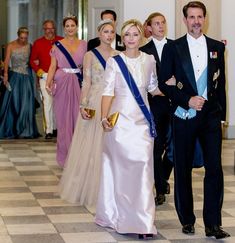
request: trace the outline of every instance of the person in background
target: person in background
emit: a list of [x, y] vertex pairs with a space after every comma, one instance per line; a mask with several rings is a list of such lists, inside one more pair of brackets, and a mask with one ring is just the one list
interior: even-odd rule
[[[35, 113], [35, 109], [34, 84], [33, 79], [32, 72], [29, 66], [28, 67], [29, 62], [30, 50], [31, 48], [28, 42], [28, 37], [29, 33], [28, 28], [24, 27], [20, 27], [17, 32], [18, 38], [7, 45], [6, 56], [4, 62], [4, 72], [3, 81], [6, 88], [6, 92], [5, 92], [0, 110], [0, 138], [37, 138], [39, 135], [36, 122]], [[9, 66], [11, 62], [11, 68]]]
[[55, 24], [53, 20], [45, 20], [43, 23], [44, 36], [43, 36], [38, 39], [33, 43], [32, 50], [30, 58], [30, 64], [32, 68], [36, 73], [39, 80], [39, 84], [42, 97], [43, 109], [43, 114], [45, 135], [45, 139], [50, 139], [54, 136], [56, 136], [56, 126], [54, 117], [53, 106], [52, 104], [53, 100], [52, 96], [50, 96], [46, 90], [46, 81], [51, 60], [50, 55], [50, 51], [55, 41], [63, 39], [63, 37], [56, 35], [56, 28]]
[[[172, 170], [173, 162], [169, 160], [166, 151], [167, 146], [169, 146], [169, 129], [171, 117], [170, 106], [170, 102], [168, 97], [160, 95], [155, 96], [149, 95], [148, 98], [151, 110], [153, 114], [156, 125], [156, 128], [158, 136], [155, 138], [154, 145], [154, 176], [156, 192], [155, 203], [156, 205], [160, 205], [164, 203], [165, 199], [165, 194], [170, 194], [170, 186], [167, 181], [169, 178]], [[171, 41], [170, 39], [166, 38], [166, 20], [163, 14], [158, 12], [154, 12], [147, 17], [146, 23], [146, 27], [151, 34], [152, 38], [146, 45], [140, 48], [141, 51], [151, 54], [155, 57], [157, 74], [159, 75], [159, 71], [160, 67], [162, 51], [165, 44]]]
[[[112, 20], [115, 26], [115, 30], [116, 28], [116, 24], [117, 16], [115, 11], [111, 10], [105, 10], [101, 12], [101, 20], [109, 19]], [[121, 37], [121, 36], [116, 33], [115, 37], [111, 44], [111, 46], [112, 48], [120, 51], [124, 50], [124, 48], [122, 44]], [[88, 42], [88, 51], [91, 50], [96, 47], [99, 46], [100, 42], [99, 37], [95, 37], [97, 38], [91, 39]]]
[[[221, 161], [222, 134], [221, 127], [221, 121], [225, 121], [226, 117], [225, 65], [224, 64], [224, 55], [225, 47], [222, 42], [212, 39], [203, 34], [203, 28], [205, 24], [206, 12], [206, 7], [201, 1], [192, 1], [183, 6], [184, 22], [187, 28], [187, 34], [176, 40], [165, 45], [162, 56], [161, 65], [161, 71], [159, 77], [159, 87], [163, 93], [171, 99], [173, 115], [174, 168], [175, 190], [175, 206], [182, 228], [183, 234], [194, 234], [195, 230], [194, 226], [196, 219], [193, 207], [192, 176], [192, 167], [196, 141], [197, 137], [201, 145], [205, 171], [204, 184], [203, 218], [206, 236], [218, 239], [226, 238], [230, 236], [227, 232], [222, 229], [222, 209], [224, 190], [223, 173]], [[166, 85], [164, 80], [166, 80], [174, 75], [176, 81], [176, 86], [172, 87]]]
[[[80, 107], [80, 112], [70, 148], [66, 161], [59, 187], [59, 191], [61, 198], [73, 203], [78, 203], [87, 206], [90, 210], [94, 211], [96, 205], [99, 186], [101, 166], [101, 156], [103, 141], [103, 129], [100, 124], [101, 115], [100, 114], [101, 99], [104, 86], [104, 72], [107, 59], [118, 52], [110, 47], [115, 35], [115, 26], [111, 20], [101, 20], [97, 28], [99, 35], [100, 45], [91, 51], [88, 51], [85, 55], [83, 65], [84, 81], [83, 79]], [[87, 108], [95, 110], [94, 118], [87, 112]], [[100, 58], [96, 54], [101, 55]]]
[[77, 36], [78, 28], [78, 21], [76, 16], [68, 15], [63, 19], [63, 23], [65, 38], [55, 43], [51, 51], [51, 61], [46, 82], [46, 88], [49, 94], [53, 95], [53, 106], [55, 114], [57, 127], [57, 161], [60, 166], [63, 167], [67, 156], [68, 150], [70, 145], [77, 120], [79, 109], [81, 87], [82, 79], [82, 69], [83, 59], [87, 49], [87, 43], [83, 40], [79, 40]]
[[[108, 59], [104, 79], [105, 84], [101, 104], [101, 123], [105, 132], [104, 137], [103, 146], [101, 176], [100, 188], [98, 198], [95, 221], [100, 226], [112, 228], [121, 234], [130, 233], [138, 234], [139, 238], [143, 239], [152, 238], [157, 232], [154, 222], [155, 218], [155, 206], [153, 190], [153, 147], [154, 137], [156, 136], [153, 119], [150, 112], [147, 97], [147, 92], [151, 92], [152, 96], [160, 94], [157, 84], [156, 66], [154, 56], [138, 51], [143, 39], [144, 32], [142, 24], [138, 20], [132, 19], [125, 22], [122, 27], [122, 39], [126, 49], [118, 55]], [[116, 125], [113, 127], [108, 117], [115, 112], [119, 113]]]

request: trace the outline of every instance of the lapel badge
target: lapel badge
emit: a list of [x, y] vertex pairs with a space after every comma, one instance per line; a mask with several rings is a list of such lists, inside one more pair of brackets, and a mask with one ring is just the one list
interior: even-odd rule
[[178, 89], [182, 90], [181, 89], [183, 88], [183, 84], [180, 82], [178, 82], [177, 85]]
[[218, 55], [217, 56], [217, 51], [211, 51], [210, 54], [210, 58], [213, 59], [217, 59]]
[[214, 73], [213, 77], [213, 81], [217, 80], [220, 74], [220, 69], [218, 69], [217, 72]]

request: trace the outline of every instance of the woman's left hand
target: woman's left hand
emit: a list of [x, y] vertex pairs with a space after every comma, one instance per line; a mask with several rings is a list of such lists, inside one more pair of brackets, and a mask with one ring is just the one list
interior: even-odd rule
[[176, 80], [174, 76], [173, 76], [165, 82], [167, 85], [171, 86], [175, 86], [176, 84]]
[[84, 108], [80, 108], [80, 112], [83, 119], [86, 120], [90, 120], [91, 118], [91, 116], [86, 112]]
[[104, 118], [101, 120], [101, 124], [103, 128], [103, 129], [105, 132], [109, 132], [112, 131], [113, 128], [107, 119], [108, 118]]

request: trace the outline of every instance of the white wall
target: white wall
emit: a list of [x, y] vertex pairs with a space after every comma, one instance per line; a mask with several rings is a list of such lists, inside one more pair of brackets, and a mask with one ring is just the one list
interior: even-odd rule
[[175, 0], [145, 0], [141, 1], [133, 0], [122, 0], [123, 2], [123, 21], [125, 21], [132, 18], [135, 18], [139, 20], [143, 23], [152, 12], [160, 12], [166, 17], [167, 21], [168, 31], [167, 36], [172, 39], [175, 39]]
[[235, 138], [235, 111], [234, 107], [235, 99], [235, 70], [234, 72], [235, 66], [235, 22], [233, 18], [234, 14], [235, 5], [235, 1], [233, 0], [224, 0], [222, 1], [221, 12], [222, 19], [221, 28], [221, 33], [222, 39], [228, 40], [227, 41], [226, 51], [227, 77], [227, 89], [228, 107], [227, 111], [228, 111], [227, 119], [229, 123], [229, 125], [227, 133], [227, 137], [230, 138]]

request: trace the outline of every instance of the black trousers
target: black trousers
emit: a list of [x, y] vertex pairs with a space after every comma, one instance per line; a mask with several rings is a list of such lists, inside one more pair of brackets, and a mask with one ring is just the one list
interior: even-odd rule
[[165, 97], [154, 97], [150, 102], [150, 107], [152, 110], [156, 126], [157, 136], [154, 141], [154, 174], [155, 186], [157, 194], [165, 194], [168, 182], [167, 182], [170, 176], [172, 170], [173, 164], [169, 159], [165, 152], [169, 142], [169, 128], [171, 120], [170, 107], [169, 100]]
[[182, 225], [195, 223], [195, 216], [193, 210], [192, 175], [192, 164], [196, 138], [198, 138], [202, 148], [205, 172], [204, 181], [204, 194], [203, 217], [205, 226], [221, 225], [221, 211], [223, 199], [223, 174], [221, 162], [221, 156], [222, 136], [220, 116], [215, 113], [207, 114], [203, 113], [195, 118], [185, 120], [175, 117], [173, 119], [173, 132], [174, 154], [174, 168], [175, 190], [175, 203], [177, 214]]

